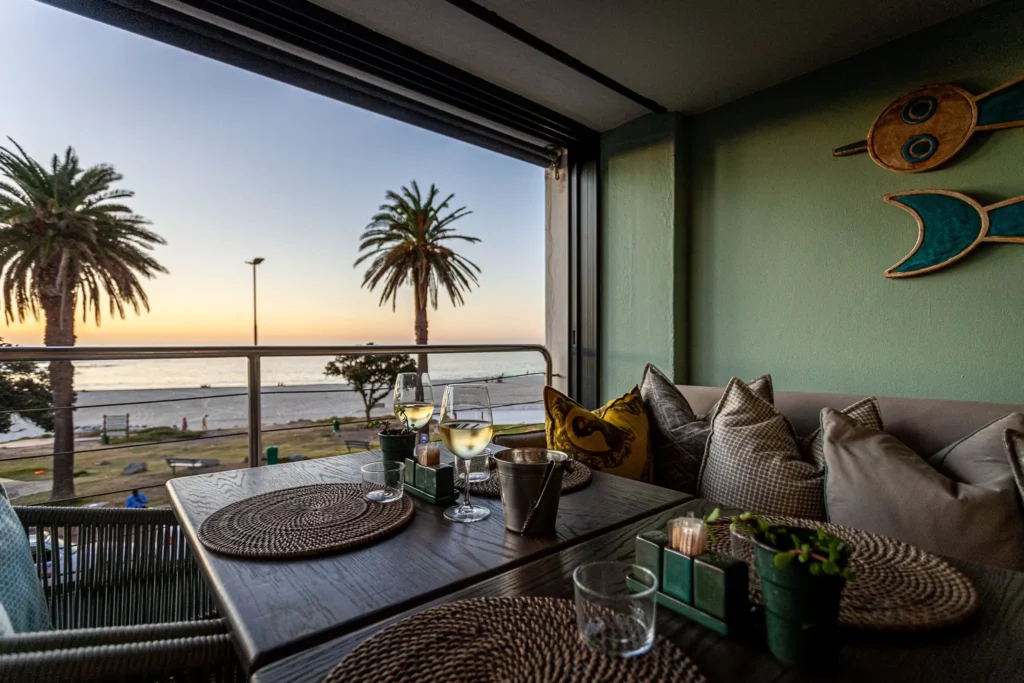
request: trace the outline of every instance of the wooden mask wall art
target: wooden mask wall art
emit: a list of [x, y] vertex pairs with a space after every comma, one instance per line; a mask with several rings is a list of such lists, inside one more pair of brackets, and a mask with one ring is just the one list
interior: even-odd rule
[[[894, 172], [913, 173], [935, 169], [958, 154], [977, 131], [989, 131], [1024, 126], [1024, 77], [1020, 77], [976, 97], [959, 86], [949, 84], [929, 85], [910, 91], [887, 106], [873, 122], [866, 139], [834, 148], [833, 156], [848, 156], [866, 151], [877, 165]], [[928, 189], [900, 192], [885, 196], [884, 201], [909, 211], [918, 223], [917, 242], [909, 254], [885, 272], [886, 278], [902, 278], [931, 273], [959, 261], [983, 242], [1024, 243], [1024, 195], [985, 207], [965, 194], [946, 190]]]
[[950, 84], [928, 85], [909, 92], [888, 105], [877, 117], [868, 132], [867, 139], [833, 148], [832, 156], [848, 156], [866, 151], [876, 164], [890, 171], [912, 173], [932, 170], [954, 157], [977, 131], [987, 131], [1024, 126], [1024, 75], [976, 97], [958, 86]]
[[903, 208], [915, 218], [918, 224], [917, 242], [910, 253], [884, 273], [887, 278], [901, 278], [929, 273], [945, 267], [963, 258], [983, 242], [1024, 243], [1024, 195], [984, 207], [967, 195], [950, 191], [929, 189], [907, 191], [884, 196], [886, 202]]

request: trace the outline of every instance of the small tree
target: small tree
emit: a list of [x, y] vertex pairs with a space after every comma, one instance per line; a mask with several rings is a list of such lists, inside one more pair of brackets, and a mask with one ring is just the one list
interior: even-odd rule
[[338, 356], [327, 364], [324, 373], [327, 377], [343, 377], [353, 389], [360, 393], [364, 403], [366, 421], [371, 422], [371, 410], [374, 405], [392, 391], [397, 375], [404, 372], [415, 372], [418, 368], [410, 355], [365, 355], [363, 356]]
[[[35, 363], [29, 362], [0, 362], [0, 433], [9, 433], [13, 426], [13, 418], [15, 414], [37, 425], [50, 433], [54, 427], [53, 413], [51, 409], [52, 397], [48, 373]], [[13, 346], [0, 339], [0, 348]]]

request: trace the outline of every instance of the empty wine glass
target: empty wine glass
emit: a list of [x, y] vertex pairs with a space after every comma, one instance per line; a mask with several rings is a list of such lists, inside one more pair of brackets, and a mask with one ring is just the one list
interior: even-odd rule
[[426, 425], [433, 415], [434, 403], [432, 387], [429, 375], [425, 373], [399, 373], [396, 378], [393, 395], [394, 411], [399, 420], [408, 428], [415, 431]]
[[[449, 451], [465, 464], [467, 483], [469, 479], [472, 460], [480, 456], [489, 444], [493, 431], [493, 420], [488, 390], [485, 385], [448, 385], [444, 393], [440, 416], [440, 430], [442, 439]], [[490, 514], [489, 508], [472, 504], [470, 486], [465, 485], [463, 503], [447, 509], [444, 514], [447, 519], [458, 522], [474, 522], [487, 518]]]

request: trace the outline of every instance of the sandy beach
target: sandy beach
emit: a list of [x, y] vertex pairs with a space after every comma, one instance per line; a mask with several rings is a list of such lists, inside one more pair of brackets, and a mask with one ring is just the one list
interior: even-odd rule
[[[192, 431], [200, 429], [205, 415], [208, 430], [244, 427], [247, 423], [247, 400], [245, 387], [217, 387], [208, 388], [79, 391], [75, 419], [76, 429], [81, 432], [97, 429], [103, 424], [103, 415], [128, 414], [133, 429], [157, 426], [181, 427], [183, 417]], [[318, 384], [314, 385], [264, 387], [262, 398], [262, 420], [264, 427], [298, 421], [364, 415], [362, 398], [345, 385]], [[543, 423], [542, 391], [543, 377], [529, 375], [488, 384], [496, 424]], [[13, 432], [0, 436], [0, 442], [42, 436], [42, 430], [20, 421]], [[374, 409], [375, 414], [392, 410], [389, 397]], [[443, 387], [437, 386], [435, 400], [439, 407]], [[25, 444], [24, 440], [5, 444], [9, 448]]]

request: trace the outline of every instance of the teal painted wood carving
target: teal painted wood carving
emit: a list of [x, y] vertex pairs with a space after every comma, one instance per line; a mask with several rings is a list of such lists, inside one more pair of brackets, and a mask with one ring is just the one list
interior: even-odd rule
[[883, 199], [888, 203], [901, 207], [913, 215], [918, 225], [917, 243], [909, 254], [885, 272], [887, 278], [911, 277], [936, 271], [960, 260], [984, 242], [1024, 243], [1024, 195], [984, 207], [971, 197], [957, 192], [930, 189], [907, 191], [888, 195]]
[[928, 85], [909, 92], [890, 104], [878, 115], [864, 140], [833, 148], [832, 156], [848, 156], [866, 151], [878, 166], [897, 172], [919, 172], [931, 170], [952, 159], [976, 132], [1024, 126], [1024, 75], [985, 93], [976, 96], [953, 84]]

